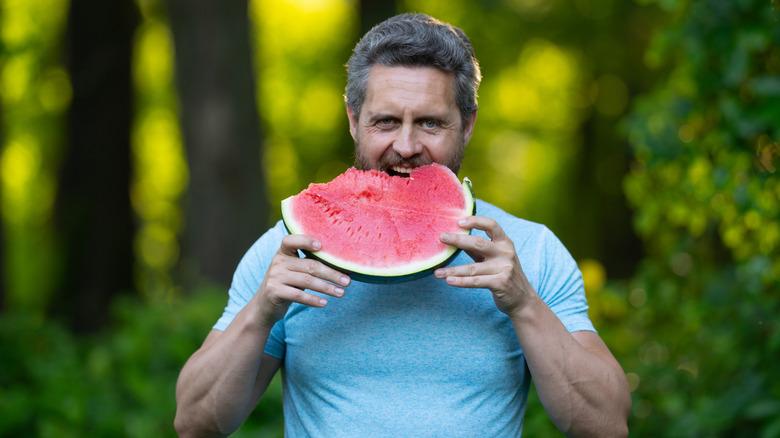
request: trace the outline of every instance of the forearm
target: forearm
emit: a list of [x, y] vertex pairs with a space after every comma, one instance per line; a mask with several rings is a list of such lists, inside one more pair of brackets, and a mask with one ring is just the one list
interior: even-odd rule
[[202, 347], [190, 359], [183, 368], [179, 377], [176, 390], [177, 410], [175, 425], [180, 436], [225, 436], [237, 429], [246, 418], [260, 394], [256, 394], [258, 374], [261, 364], [264, 348], [270, 331], [253, 320], [253, 313], [248, 305], [237, 316], [223, 333], [215, 332], [217, 336], [213, 340], [211, 333]]
[[581, 332], [580, 336], [586, 340], [585, 346], [569, 333], [552, 311], [540, 299], [536, 299], [511, 318], [542, 404], [555, 425], [568, 436], [585, 437], [627, 436], [626, 420], [630, 407], [630, 396], [626, 380], [621, 368], [605, 347], [594, 333]]

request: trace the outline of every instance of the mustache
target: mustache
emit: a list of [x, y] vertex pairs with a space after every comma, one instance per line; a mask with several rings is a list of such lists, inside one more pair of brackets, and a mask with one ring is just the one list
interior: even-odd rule
[[[433, 161], [428, 154], [418, 154], [408, 158], [405, 158], [389, 147], [378, 160], [375, 166], [374, 166], [364, 152], [359, 136], [354, 139], [354, 161], [357, 168], [363, 170], [374, 168], [381, 171], [386, 171], [393, 166], [418, 167], [433, 163]], [[457, 175], [460, 169], [464, 155], [465, 143], [459, 140], [454, 146], [453, 154], [449, 157], [449, 161], [439, 163], [447, 166]]]
[[394, 151], [389, 151], [380, 158], [377, 167], [382, 170], [385, 170], [393, 166], [412, 167], [419, 167], [424, 165], [431, 164], [430, 160], [424, 158], [423, 156], [417, 155], [407, 158], [403, 157]]

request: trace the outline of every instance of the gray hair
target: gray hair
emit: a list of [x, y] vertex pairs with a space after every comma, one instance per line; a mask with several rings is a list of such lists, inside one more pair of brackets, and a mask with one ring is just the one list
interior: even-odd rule
[[372, 65], [415, 67], [433, 67], [454, 74], [455, 94], [463, 122], [467, 120], [471, 113], [477, 109], [477, 91], [481, 78], [480, 68], [469, 39], [461, 29], [423, 14], [411, 14], [407, 13], [392, 17], [375, 26], [358, 42], [347, 64], [348, 79], [345, 97], [346, 104], [358, 117], [366, 95], [368, 76]]

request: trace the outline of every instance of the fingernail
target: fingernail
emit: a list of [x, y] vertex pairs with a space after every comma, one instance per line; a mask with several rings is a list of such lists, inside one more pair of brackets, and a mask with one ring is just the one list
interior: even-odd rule
[[461, 218], [458, 222], [458, 225], [461, 226], [465, 226], [467, 222], [465, 218]]
[[447, 242], [451, 240], [452, 238], [450, 234], [448, 233], [442, 233], [440, 237], [440, 240], [444, 242]]
[[325, 306], [327, 303], [328, 302], [324, 299], [319, 299], [318, 301], [321, 306]]
[[345, 292], [344, 289], [336, 287], [334, 290], [335, 295], [340, 296], [342, 296], [344, 293]]
[[445, 277], [445, 271], [442, 269], [438, 269], [434, 271], [434, 276], [438, 278], [441, 278]]
[[318, 241], [316, 240], [312, 242], [312, 248], [315, 250], [319, 250], [321, 247], [321, 243]]
[[340, 281], [340, 284], [344, 286], [348, 286], [350, 282], [350, 278], [346, 276], [342, 276], [339, 281]]

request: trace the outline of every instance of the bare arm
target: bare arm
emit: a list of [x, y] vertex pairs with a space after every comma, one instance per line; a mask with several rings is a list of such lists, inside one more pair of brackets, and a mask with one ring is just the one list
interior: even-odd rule
[[537, 303], [529, 305], [511, 319], [525, 356], [542, 404], [555, 425], [568, 436], [590, 437], [628, 436], [627, 419], [631, 404], [627, 381], [622, 369], [600, 337], [595, 332], [581, 331], [570, 334], [545, 303], [538, 299]]
[[591, 332], [569, 333], [557, 317], [541, 299], [528, 281], [517, 258], [514, 245], [494, 220], [477, 216], [465, 219], [462, 227], [480, 229], [486, 232], [490, 240], [470, 235], [442, 235], [442, 242], [464, 249], [476, 263], [439, 269], [434, 274], [453, 286], [490, 289], [497, 307], [509, 316], [523, 351], [542, 403], [554, 424], [566, 435], [576, 437], [599, 436], [627, 436], [627, 419], [631, 404], [627, 381], [620, 366], [598, 335]]
[[259, 354], [264, 348], [265, 340], [241, 330], [232, 330], [233, 334], [212, 329], [200, 349], [195, 352], [185, 365], [178, 379], [176, 392], [177, 406], [175, 425], [180, 437], [197, 436], [226, 436], [237, 429], [262, 395], [280, 365], [280, 360], [266, 354]]
[[291, 235], [284, 238], [256, 294], [238, 314], [225, 331], [211, 330], [201, 347], [190, 358], [181, 371], [176, 388], [177, 409], [175, 425], [180, 437], [215, 437], [226, 436], [235, 431], [245, 420], [263, 394], [281, 364], [280, 360], [263, 353], [271, 328], [283, 315], [292, 301], [315, 307], [323, 307], [328, 303], [323, 299], [308, 293], [304, 289], [314, 290], [333, 297], [343, 297], [344, 289], [335, 285], [347, 286], [350, 278], [316, 261], [297, 257], [297, 249], [318, 250], [319, 243], [307, 236]]

